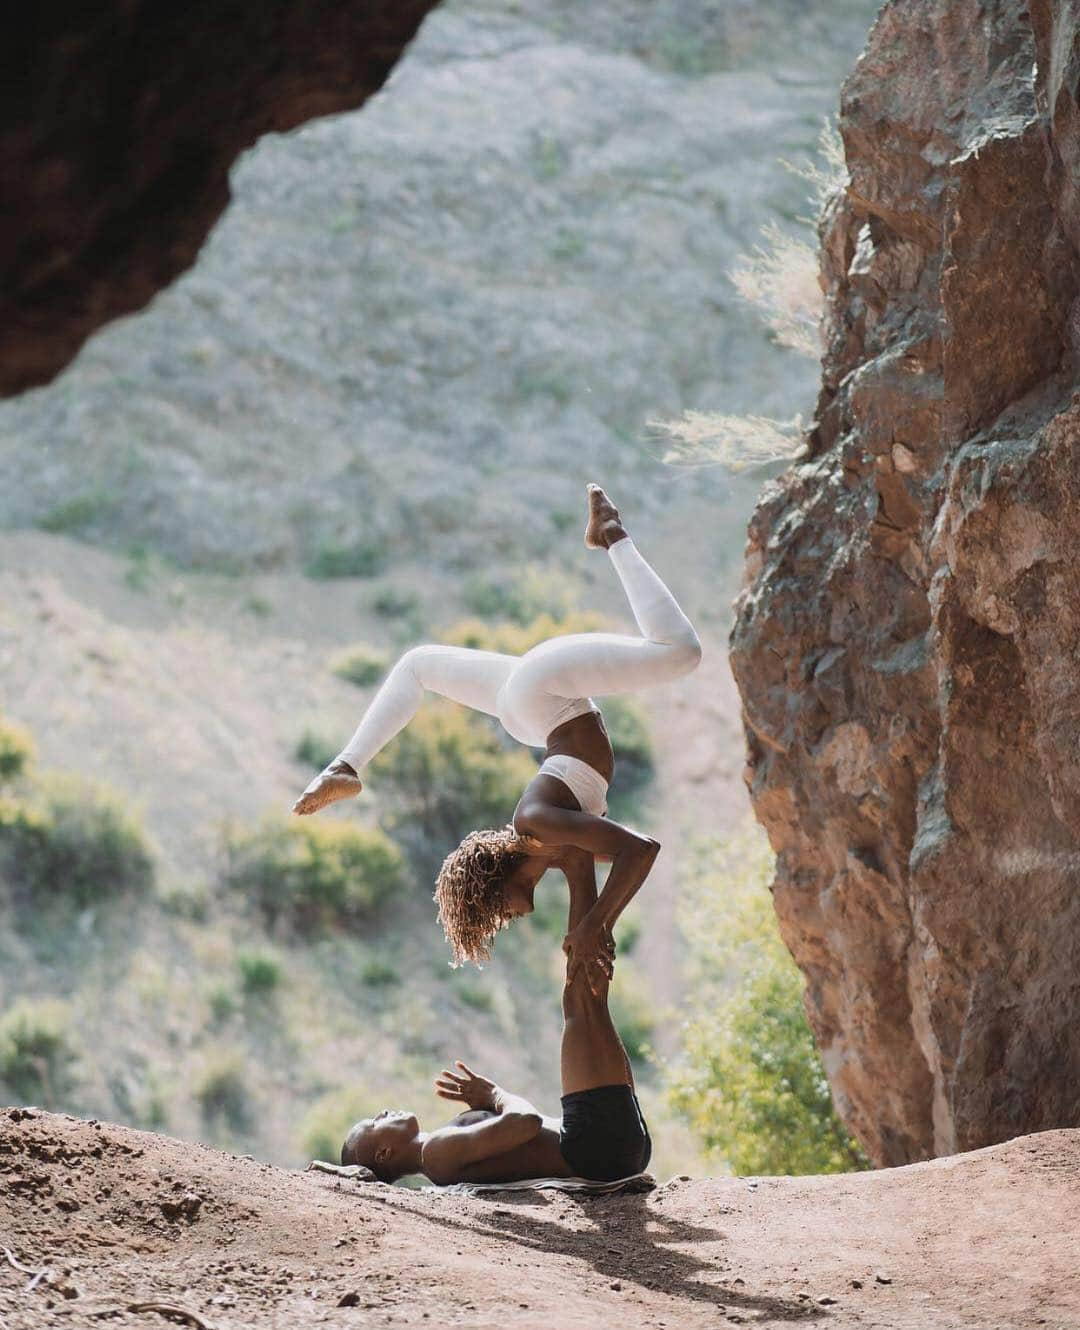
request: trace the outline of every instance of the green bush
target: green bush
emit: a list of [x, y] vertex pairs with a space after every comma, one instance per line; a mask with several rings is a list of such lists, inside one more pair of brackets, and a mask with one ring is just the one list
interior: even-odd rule
[[539, 880], [534, 896], [534, 912], [525, 922], [525, 927], [540, 930], [560, 947], [567, 931], [569, 898], [565, 879], [559, 870], [549, 869]]
[[273, 953], [265, 950], [240, 951], [235, 959], [241, 988], [248, 997], [265, 997], [272, 993], [280, 986], [283, 976], [281, 963]]
[[476, 981], [467, 977], [451, 981], [451, 987], [457, 998], [466, 1006], [475, 1011], [486, 1013], [493, 1011], [494, 1007], [494, 999], [487, 976], [483, 981]]
[[384, 653], [364, 644], [357, 644], [336, 653], [330, 660], [330, 669], [336, 675], [360, 687], [369, 687], [378, 682], [386, 671], [389, 663]]
[[655, 771], [655, 756], [644, 712], [640, 704], [621, 696], [605, 697], [600, 705], [615, 757], [615, 772], [610, 791], [612, 798], [626, 800], [639, 795], [652, 779]]
[[641, 920], [639, 903], [635, 902], [621, 916], [615, 928], [615, 935], [617, 943], [619, 957], [632, 955], [640, 940], [643, 928]]
[[297, 760], [317, 770], [323, 770], [338, 754], [339, 748], [332, 745], [331, 741], [306, 728], [297, 743], [294, 753]]
[[484, 619], [508, 620], [525, 627], [542, 614], [560, 620], [570, 614], [577, 587], [567, 579], [564, 571], [556, 572], [531, 564], [524, 567], [494, 576], [475, 574], [465, 581], [462, 594], [466, 609]]
[[209, 916], [211, 903], [208, 889], [204, 883], [174, 882], [158, 891], [158, 902], [163, 912], [175, 918], [194, 923], [205, 923]]
[[207, 1002], [210, 1015], [210, 1026], [219, 1027], [227, 1022], [236, 1012], [238, 1008], [237, 997], [232, 987], [226, 983], [217, 983], [210, 990], [207, 997]]
[[360, 968], [359, 975], [361, 982], [366, 986], [375, 988], [393, 986], [401, 981], [401, 976], [398, 966], [385, 958], [376, 956], [365, 961]]
[[393, 587], [384, 587], [372, 598], [371, 609], [381, 617], [406, 621], [413, 625], [423, 621], [423, 606], [420, 598], [415, 592], [403, 591]]
[[396, 838], [426, 859], [436, 853], [440, 859], [470, 831], [477, 828], [504, 826], [510, 819], [524, 786], [535, 773], [535, 764], [524, 751], [505, 749], [493, 728], [482, 717], [439, 701], [420, 712], [400, 735], [374, 759], [369, 769], [380, 785], [380, 796], [389, 809], [386, 819]]
[[67, 901], [81, 907], [111, 897], [144, 893], [153, 886], [154, 864], [142, 829], [120, 799], [105, 791], [54, 779], [43, 787], [35, 804], [0, 800], [0, 861], [17, 891], [39, 902], [48, 899]]
[[341, 1146], [349, 1130], [355, 1122], [378, 1111], [363, 1089], [343, 1089], [325, 1094], [310, 1108], [304, 1119], [299, 1132], [300, 1147], [304, 1157], [338, 1164], [340, 1160]]
[[117, 507], [116, 501], [103, 493], [97, 492], [79, 496], [62, 503], [40, 519], [37, 524], [41, 530], [55, 534], [71, 534], [79, 532], [90, 526], [106, 521], [114, 515]]
[[71, 1035], [69, 1011], [64, 1003], [52, 1000], [33, 1001], [24, 999], [17, 1002], [0, 1018], [0, 1079], [17, 1100], [50, 1108], [63, 1105], [72, 1088], [71, 1074], [77, 1059]]
[[226, 846], [225, 885], [246, 897], [259, 911], [270, 928], [283, 921], [302, 934], [365, 922], [405, 887], [405, 865], [401, 852], [382, 831], [361, 829], [337, 821], [312, 822], [269, 817], [254, 831], [231, 833]]
[[506, 622], [493, 625], [488, 624], [479, 619], [461, 620], [443, 633], [443, 640], [451, 644], [518, 655], [522, 655], [540, 642], [552, 637], [575, 633], [596, 631], [609, 627], [609, 622], [601, 615], [591, 612], [580, 612], [557, 618], [548, 613], [541, 614], [524, 624]]
[[375, 576], [382, 570], [385, 556], [383, 546], [377, 541], [359, 540], [350, 544], [328, 542], [320, 546], [308, 563], [305, 570], [308, 576], [314, 579], [325, 580], [347, 578], [367, 578]]
[[244, 1132], [250, 1127], [252, 1119], [252, 1106], [247, 1084], [247, 1068], [240, 1054], [231, 1050], [221, 1050], [212, 1054], [195, 1083], [195, 1097], [206, 1125], [212, 1127], [223, 1124], [235, 1132]]
[[34, 745], [29, 733], [20, 727], [0, 717], [0, 783], [12, 782], [25, 774], [32, 762], [34, 755]]
[[654, 1001], [643, 975], [624, 959], [616, 960], [615, 977], [610, 990], [609, 1002], [612, 1018], [629, 1057], [635, 1064], [647, 1061], [655, 1031]]
[[772, 857], [763, 836], [755, 830], [722, 848], [716, 841], [700, 845], [695, 880], [684, 894], [684, 924], [691, 955], [691, 977], [685, 1000], [688, 1009], [696, 1013], [683, 1030], [683, 1066], [674, 1074], [669, 1092], [674, 1107], [687, 1121], [706, 1147], [740, 1175], [838, 1172], [867, 1167], [865, 1158], [835, 1113], [824, 1070], [802, 1006], [803, 979], [780, 938], [771, 902]]

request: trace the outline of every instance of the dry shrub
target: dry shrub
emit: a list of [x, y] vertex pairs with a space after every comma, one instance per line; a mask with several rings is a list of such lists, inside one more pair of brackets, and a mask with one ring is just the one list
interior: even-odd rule
[[753, 466], [795, 458], [803, 448], [802, 421], [798, 416], [786, 422], [760, 416], [742, 416], [687, 410], [682, 416], [670, 421], [652, 420], [650, 426], [667, 440], [668, 447], [662, 458], [667, 463], [690, 466], [719, 464], [734, 472]]
[[762, 227], [763, 244], [756, 246], [752, 255], [744, 255], [729, 275], [740, 295], [759, 310], [778, 344], [815, 358], [821, 354], [820, 323], [824, 307], [824, 298], [820, 283], [817, 249], [805, 241], [788, 235], [773, 221]]
[[830, 117], [825, 117], [819, 136], [816, 161], [812, 160], [803, 164], [793, 163], [785, 159], [780, 159], [782, 166], [809, 184], [815, 212], [810, 224], [816, 221], [826, 203], [836, 191], [844, 187], [849, 179], [843, 141], [837, 125]]

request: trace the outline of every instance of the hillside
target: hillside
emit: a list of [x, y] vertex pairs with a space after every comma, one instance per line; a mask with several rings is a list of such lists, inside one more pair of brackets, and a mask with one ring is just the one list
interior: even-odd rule
[[811, 406], [818, 367], [775, 346], [726, 276], [769, 219], [797, 230], [807, 188], [778, 159], [808, 160], [876, 7], [870, 0], [829, 0], [799, 23], [792, 4], [718, 6], [698, 0], [652, 7], [623, 0], [594, 5], [584, 27], [562, 6], [460, 2], [433, 12], [384, 90], [361, 110], [263, 140], [232, 172], [233, 202], [192, 271], [141, 314], [98, 335], [56, 384], [0, 406], [0, 524], [57, 530], [125, 551], [135, 545], [206, 571], [303, 567], [347, 552], [369, 571], [412, 562], [440, 577], [530, 559], [563, 563], [558, 537], [576, 512], [581, 486], [596, 474], [634, 497], [640, 533], [664, 549], [689, 525], [711, 531], [710, 552], [698, 570], [703, 594], [738, 557], [756, 481], [664, 469], [647, 422], [693, 407], [788, 417]]
[[547, 1193], [470, 1198], [343, 1182], [322, 1175], [295, 1173], [155, 1135], [30, 1111], [8, 1110], [0, 1116], [0, 1220], [4, 1243], [23, 1267], [50, 1272], [27, 1292], [28, 1274], [0, 1265], [0, 1313], [9, 1330], [98, 1325], [146, 1327], [174, 1322], [225, 1330], [265, 1326], [370, 1325], [578, 1330], [607, 1320], [631, 1327], [783, 1326], [803, 1322], [854, 1330], [985, 1330], [992, 1327], [1070, 1329], [1080, 1320], [1074, 1237], [1080, 1225], [1080, 1132], [1049, 1132], [933, 1163], [834, 1178], [675, 1179], [647, 1197], [575, 1198]]
[[[582, 485], [595, 478], [611, 487], [645, 553], [670, 580], [706, 642], [706, 661], [694, 677], [642, 699], [656, 770], [633, 815], [666, 845], [624, 941], [616, 994], [622, 1027], [637, 1045], [671, 1053], [678, 1044], [682, 951], [676, 905], [690, 838], [723, 831], [747, 814], [738, 708], [724, 647], [746, 518], [759, 479], [663, 467], [647, 421], [695, 405], [791, 414], [811, 401], [815, 366], [775, 346], [726, 276], [764, 222], [805, 212], [805, 186], [777, 162], [808, 157], [875, 6], [839, 0], [818, 7], [617, 0], [590, 8], [461, 0], [434, 13], [384, 91], [362, 110], [263, 141], [233, 171], [234, 201], [193, 270], [140, 315], [103, 331], [55, 384], [0, 407], [0, 714], [33, 733], [41, 776], [105, 782], [145, 820], [159, 879], [146, 898], [67, 912], [0, 907], [0, 1005], [59, 1002], [77, 1061], [51, 1104], [296, 1163], [317, 1138], [321, 1150], [373, 1096], [398, 1095], [428, 1107], [431, 1064], [451, 1052], [475, 1058], [545, 1104], [556, 1096], [558, 940], [551, 918], [519, 924], [483, 975], [449, 972], [431, 901], [430, 868], [413, 869], [415, 890], [371, 925], [308, 941], [265, 928], [222, 879], [226, 833], [287, 807], [312, 770], [297, 748], [341, 743], [370, 693], [333, 675], [331, 654], [359, 641], [389, 658], [412, 642], [440, 638], [481, 602], [493, 627], [520, 586], [542, 607], [603, 613], [631, 628], [611, 570], [580, 544]], [[361, 803], [327, 817], [370, 829], [386, 812], [375, 780]], [[694, 1168], [694, 1147], [673, 1127], [663, 1132], [659, 1169]], [[236, 1084], [229, 1114], [199, 1108], [202, 1089]], [[269, 994], [247, 993], [248, 972], [277, 977]]]

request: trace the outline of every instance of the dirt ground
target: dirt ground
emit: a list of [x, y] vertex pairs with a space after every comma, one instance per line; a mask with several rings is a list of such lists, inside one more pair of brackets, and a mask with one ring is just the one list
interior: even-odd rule
[[473, 1198], [342, 1181], [325, 1175], [296, 1173], [158, 1135], [26, 1109], [0, 1110], [0, 1243], [27, 1272], [15, 1268], [0, 1251], [0, 1324], [9, 1329], [92, 1326], [341, 1327], [448, 1325], [554, 1330], [610, 1324], [626, 1327], [779, 1326], [802, 1321], [839, 1327], [987, 1328], [1080, 1326], [1080, 1282], [1075, 1261], [1080, 1220], [1080, 1131], [1047, 1132], [961, 1156], [900, 1169], [839, 1177], [671, 1180], [649, 1196], [586, 1198], [536, 1193]]

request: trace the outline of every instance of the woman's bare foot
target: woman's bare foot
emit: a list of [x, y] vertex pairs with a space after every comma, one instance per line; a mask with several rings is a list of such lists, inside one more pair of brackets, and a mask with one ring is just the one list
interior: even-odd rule
[[362, 783], [353, 768], [345, 761], [337, 759], [328, 766], [312, 781], [292, 807], [294, 813], [301, 815], [313, 813], [333, 802], [360, 794]]
[[619, 516], [618, 510], [599, 485], [592, 483], [587, 486], [589, 509], [589, 518], [585, 533], [584, 542], [588, 548], [607, 548], [615, 541], [627, 535]]

